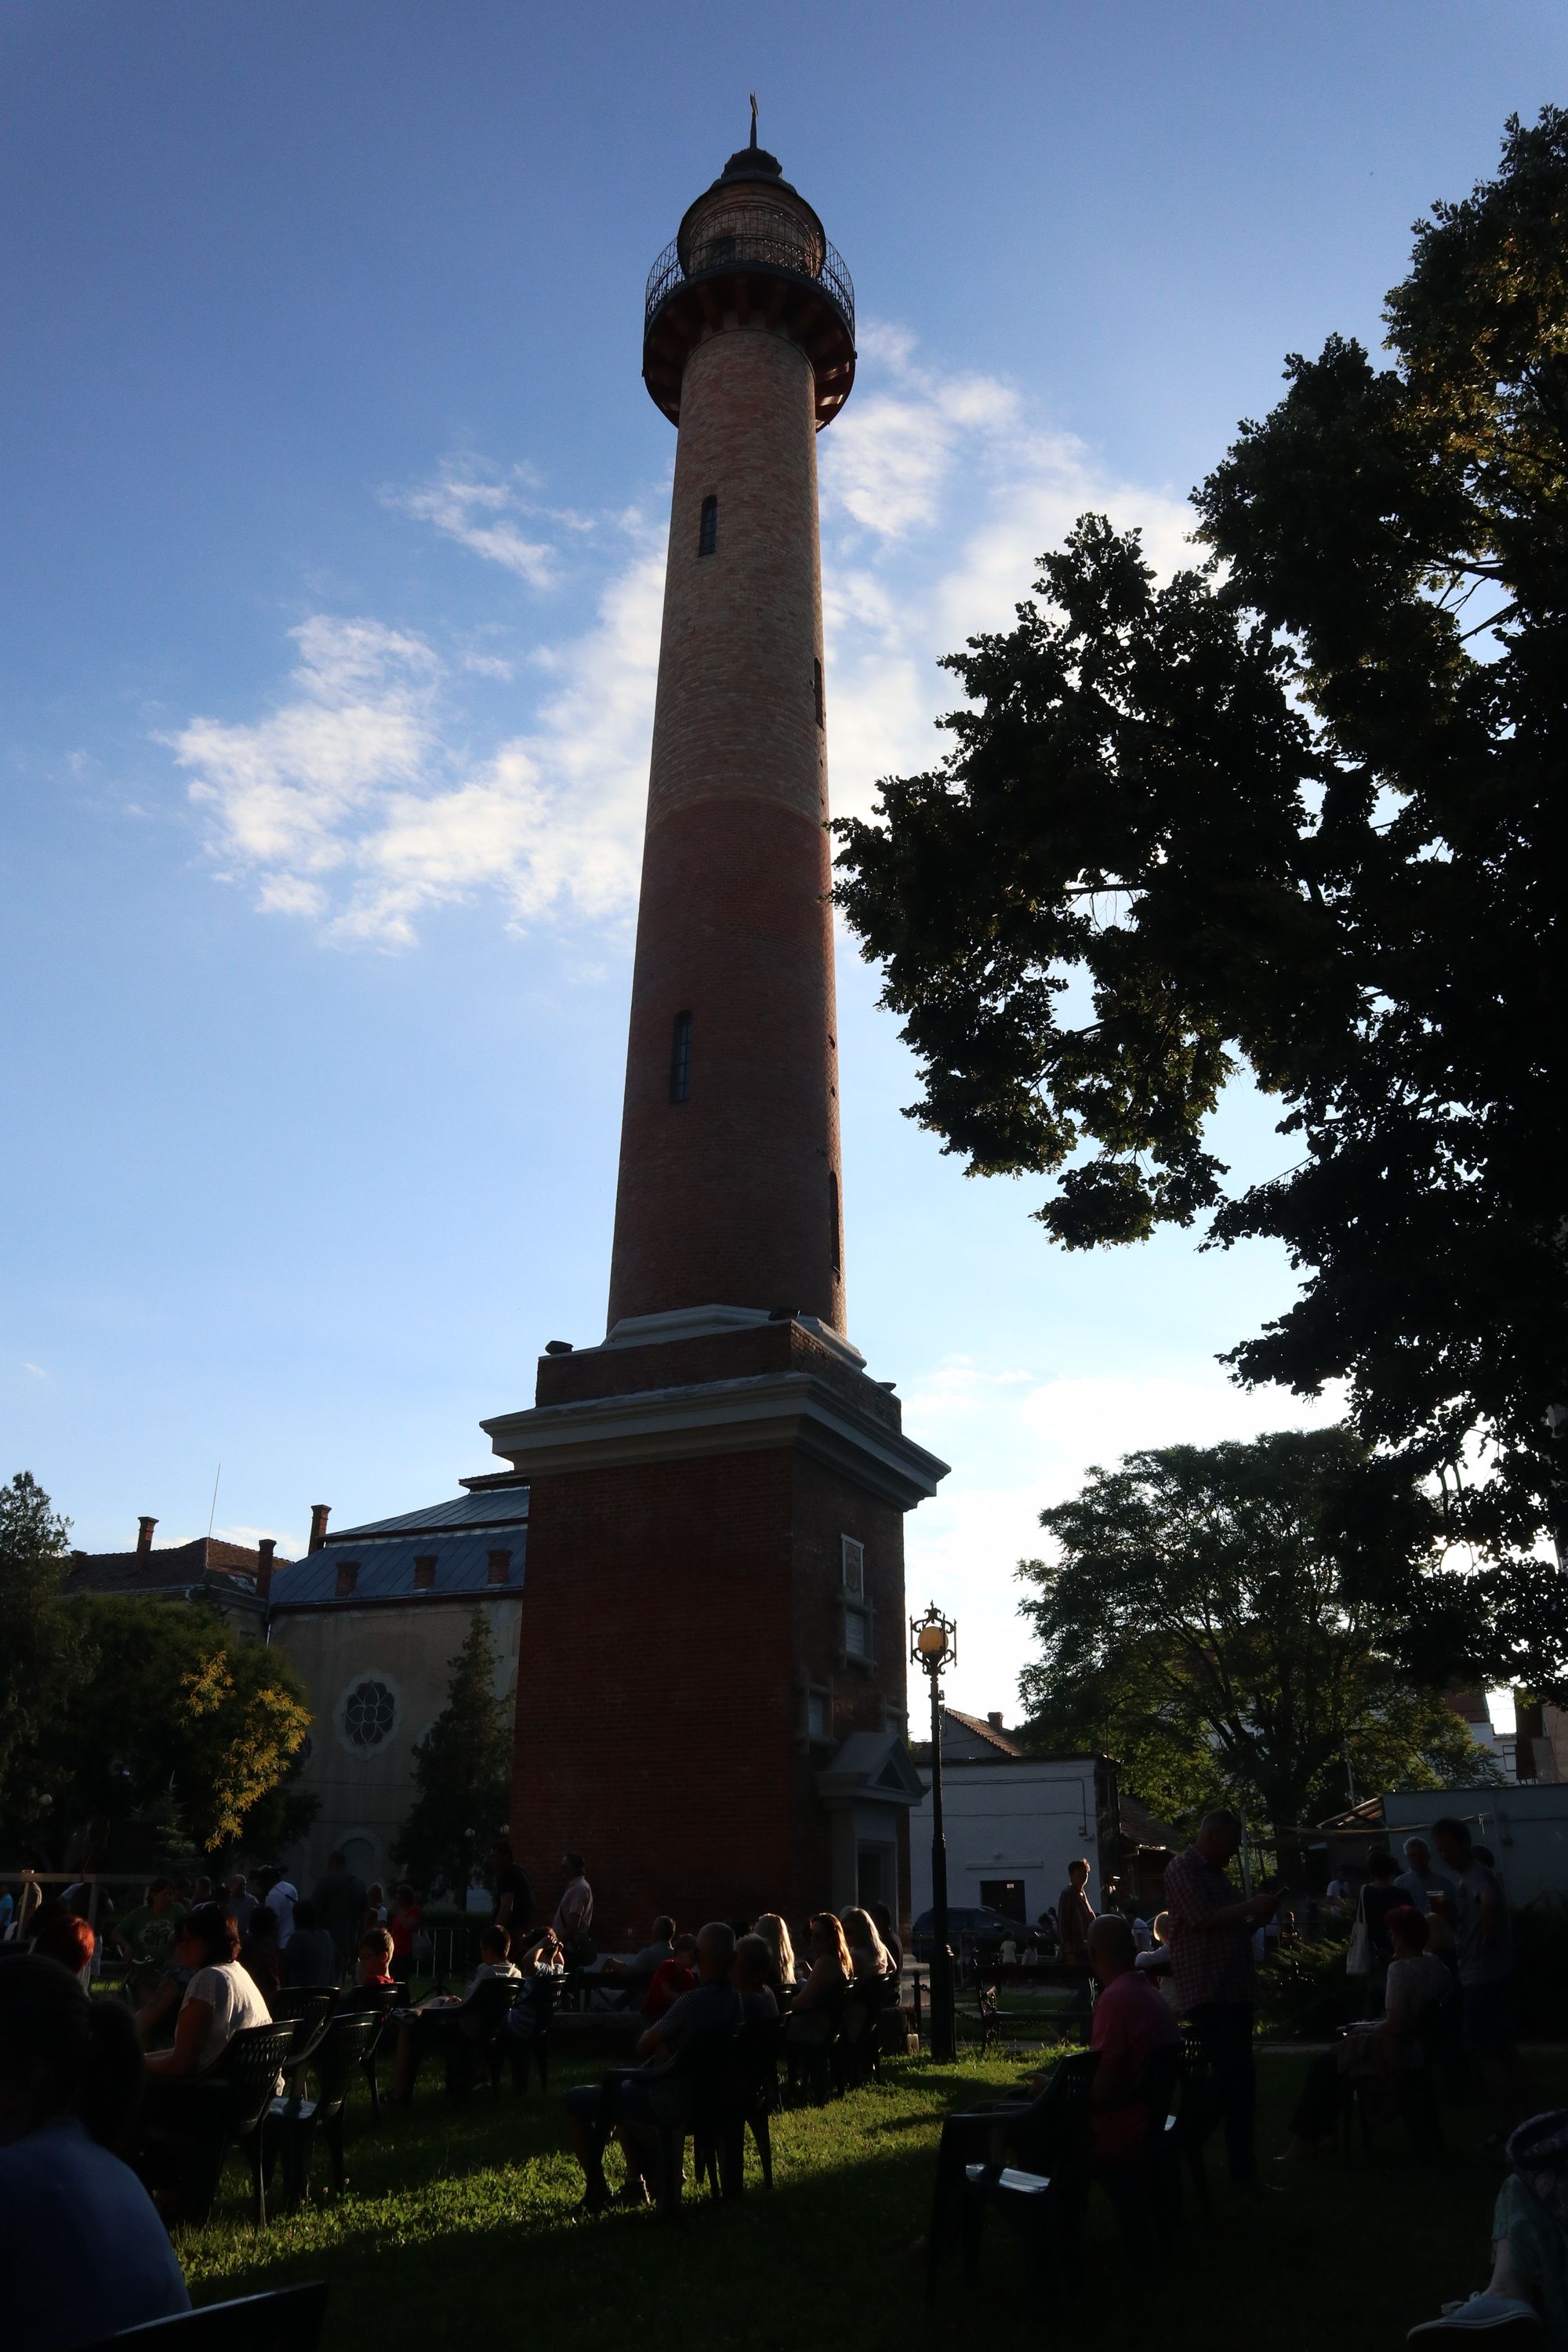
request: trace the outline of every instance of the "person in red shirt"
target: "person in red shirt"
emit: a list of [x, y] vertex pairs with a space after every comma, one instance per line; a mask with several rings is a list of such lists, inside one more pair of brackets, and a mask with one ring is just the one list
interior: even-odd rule
[[697, 1938], [689, 1933], [675, 1937], [672, 1948], [672, 1958], [663, 1962], [655, 1972], [641, 2008], [641, 2014], [651, 2023], [662, 2019], [682, 1995], [693, 1989], [697, 1980], [694, 1969]]
[[396, 1981], [392, 1972], [393, 1939], [386, 1927], [377, 1927], [368, 1930], [359, 1940], [354, 1982], [358, 1988], [395, 1989]]
[[1089, 1965], [1099, 1985], [1089, 2045], [1100, 2055], [1090, 2092], [1090, 2128], [1095, 2158], [1101, 2163], [1119, 2164], [1139, 2156], [1149, 2120], [1143, 2104], [1129, 2096], [1154, 2052], [1179, 2046], [1180, 2031], [1172, 2009], [1149, 1978], [1136, 1968], [1136, 1944], [1131, 1924], [1118, 1913], [1097, 1916], [1088, 1930], [1087, 1947]]

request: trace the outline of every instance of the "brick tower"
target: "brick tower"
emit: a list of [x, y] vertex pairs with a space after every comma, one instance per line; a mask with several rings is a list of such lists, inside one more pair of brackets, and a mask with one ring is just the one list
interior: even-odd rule
[[606, 1339], [540, 1360], [535, 1408], [485, 1423], [496, 1453], [531, 1477], [531, 1523], [521, 1638], [512, 1838], [543, 1899], [568, 1846], [585, 1852], [607, 1945], [667, 1907], [684, 1922], [907, 1896], [907, 1806], [921, 1794], [905, 1749], [902, 1513], [931, 1492], [946, 1466], [902, 1437], [899, 1403], [846, 1338], [816, 439], [849, 394], [855, 366], [852, 287], [815, 213], [752, 141], [691, 206], [647, 283], [643, 377], [679, 431], [637, 948]]

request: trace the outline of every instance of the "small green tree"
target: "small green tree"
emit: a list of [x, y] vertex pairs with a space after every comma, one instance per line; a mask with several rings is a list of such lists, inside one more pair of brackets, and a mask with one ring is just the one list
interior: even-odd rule
[[1271, 1825], [1283, 1868], [1296, 1865], [1298, 1828], [1347, 1801], [1351, 1770], [1359, 1790], [1479, 1783], [1497, 1773], [1439, 1692], [1412, 1686], [1396, 1663], [1405, 1630], [1395, 1612], [1372, 1590], [1355, 1534], [1367, 1449], [1346, 1428], [1278, 1433], [1247, 1444], [1173, 1447], [1130, 1454], [1113, 1472], [1094, 1468], [1078, 1496], [1040, 1515], [1059, 1557], [1022, 1562], [1018, 1573], [1038, 1594], [1020, 1605], [1044, 1651], [1019, 1678], [1035, 1748], [1106, 1748], [1121, 1759], [1128, 1785], [1164, 1818], [1179, 1821], [1223, 1801]]
[[209, 1853], [245, 1837], [248, 1818], [287, 1781], [311, 1720], [303, 1685], [294, 1666], [277, 1649], [232, 1637], [216, 1612], [199, 1603], [173, 1603], [134, 1596], [86, 1594], [60, 1604], [84, 1647], [89, 1668], [45, 1744], [58, 1797], [73, 1820], [167, 1817], [168, 1812], [195, 1844]]
[[88, 1668], [84, 1630], [61, 1603], [69, 1523], [54, 1512], [49, 1497], [29, 1473], [20, 1472], [0, 1490], [0, 1833], [18, 1850], [29, 1850], [42, 1820], [56, 1805], [52, 1769], [41, 1750], [47, 1727], [60, 1721]]
[[447, 1704], [414, 1752], [417, 1796], [396, 1844], [405, 1866], [422, 1885], [444, 1885], [462, 1900], [471, 1864], [504, 1830], [509, 1811], [512, 1737], [508, 1702], [495, 1694], [497, 1657], [485, 1612], [476, 1608], [462, 1648], [452, 1660]]

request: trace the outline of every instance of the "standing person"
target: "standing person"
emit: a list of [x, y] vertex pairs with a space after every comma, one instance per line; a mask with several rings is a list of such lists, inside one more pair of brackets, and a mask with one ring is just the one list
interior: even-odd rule
[[335, 1851], [329, 1854], [326, 1873], [313, 1891], [311, 1900], [319, 1923], [331, 1938], [340, 1975], [352, 1966], [365, 1910], [366, 1899], [364, 1885], [350, 1871], [343, 1853]]
[[396, 1885], [388, 1927], [392, 1941], [392, 1974], [405, 1993], [412, 1975], [415, 1944], [422, 1926], [422, 1909], [413, 1886], [406, 1880]]
[[1394, 1857], [1386, 1849], [1373, 1848], [1367, 1856], [1368, 1877], [1360, 1900], [1360, 1916], [1367, 1927], [1370, 1949], [1365, 2015], [1370, 2018], [1382, 2015], [1386, 1979], [1393, 1951], [1385, 1923], [1394, 1910], [1405, 1907], [1405, 1891], [1396, 1882]]
[[1453, 1882], [1447, 1873], [1434, 1862], [1430, 1848], [1424, 1839], [1414, 1835], [1405, 1840], [1403, 1851], [1406, 1867], [1394, 1882], [1411, 1906], [1426, 1916], [1429, 1912], [1431, 1895], [1451, 1892]]
[[1062, 1960], [1076, 1969], [1089, 1968], [1088, 1931], [1096, 1915], [1087, 1894], [1089, 1874], [1089, 1859], [1080, 1857], [1068, 1864], [1068, 1885], [1061, 1891], [1057, 1908], [1057, 1926]]
[[362, 1917], [360, 1933], [362, 1941], [365, 1934], [377, 1927], [386, 1927], [388, 1921], [388, 1912], [384, 1887], [379, 1883], [373, 1883], [366, 1888], [365, 1906]]
[[269, 2004], [281, 1985], [281, 1956], [278, 1948], [278, 1919], [263, 1902], [258, 1902], [252, 1913], [249, 1930], [241, 1944], [240, 1961]]
[[532, 1923], [533, 1898], [529, 1880], [515, 1860], [510, 1842], [498, 1838], [489, 1848], [489, 1863], [492, 1901], [492, 1924], [507, 1930], [514, 1951], [521, 1948]]
[[251, 1921], [258, 1906], [258, 1898], [248, 1891], [247, 1878], [243, 1874], [235, 1874], [227, 1882], [226, 1907], [234, 1917], [243, 1943], [249, 1936]]
[[91, 2344], [189, 2310], [189, 2300], [177, 2259], [148, 2192], [116, 2151], [129, 2134], [141, 2089], [142, 2063], [129, 2014], [118, 2000], [92, 2000], [64, 1968], [36, 1956], [10, 1956], [0, 1974], [0, 2266], [7, 2342], [22, 2352], [35, 2347]]
[[293, 1932], [280, 1962], [281, 1983], [288, 1988], [321, 1988], [337, 1985], [340, 1974], [337, 1948], [332, 1937], [321, 1923], [313, 1902], [302, 1898], [295, 1907]]
[[1255, 2182], [1255, 2089], [1251, 2034], [1258, 1990], [1253, 1952], [1253, 1932], [1273, 1914], [1279, 1896], [1266, 1892], [1239, 1899], [1224, 1869], [1239, 1849], [1242, 1825], [1235, 1813], [1220, 1809], [1205, 1814], [1193, 1845], [1166, 1866], [1165, 1891], [1173, 1976], [1179, 2011], [1189, 2018], [1201, 2042], [1212, 2073], [1215, 2095], [1225, 2126], [1228, 2167], [1233, 2180], [1247, 2186]]
[[278, 1921], [277, 1941], [279, 1951], [285, 1950], [293, 1931], [295, 1907], [299, 1899], [298, 1889], [284, 1873], [279, 1871], [264, 1898], [267, 1906], [274, 1914]]
[[168, 1966], [184, 1914], [174, 1903], [173, 1884], [167, 1877], [157, 1877], [149, 1883], [144, 1902], [128, 1911], [117, 1924], [110, 1941], [136, 1966], [162, 1970]]
[[567, 1883], [561, 1895], [552, 1925], [572, 1966], [587, 1966], [595, 1956], [591, 1932], [594, 1912], [594, 1900], [582, 1853], [568, 1850], [562, 1864], [567, 1874]]
[[1522, 2114], [1525, 2104], [1519, 2066], [1511, 2000], [1512, 1953], [1511, 1924], [1504, 1889], [1494, 1869], [1477, 1856], [1467, 1824], [1447, 1816], [1433, 1824], [1433, 1837], [1440, 1857], [1455, 1881], [1454, 1896], [1443, 1906], [1453, 1915], [1465, 2043], [1482, 2085], [1501, 2123], [1498, 2139]]

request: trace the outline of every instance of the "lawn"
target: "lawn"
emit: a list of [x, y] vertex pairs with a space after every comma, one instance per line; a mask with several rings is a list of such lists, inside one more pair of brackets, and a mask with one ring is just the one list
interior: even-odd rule
[[[826, 2321], [858, 2352], [1038, 2332], [1023, 2278], [1000, 2234], [988, 2241], [981, 2285], [971, 2305], [954, 2271], [930, 2320], [911, 2242], [922, 2228], [942, 2113], [1011, 2084], [1018, 2062], [966, 2055], [950, 2071], [914, 2059], [888, 2065], [884, 2079], [822, 2109], [792, 2110], [775, 2124], [775, 2186], [770, 2197], [751, 2169], [743, 2200], [716, 2207], [691, 2193], [677, 2226], [624, 2210], [588, 2223], [570, 2220], [581, 2179], [565, 2149], [557, 2094], [484, 2093], [454, 2106], [435, 2080], [420, 2084], [413, 2107], [372, 2121], [358, 2094], [351, 2126], [349, 2193], [256, 2233], [248, 2227], [242, 2168], [232, 2161], [214, 2221], [178, 2245], [198, 2303], [308, 2278], [331, 2282], [325, 2352], [426, 2352], [459, 2335], [477, 2343], [538, 2337], [555, 2352], [597, 2352], [627, 2342], [805, 2349]], [[1223, 2346], [1397, 2347], [1411, 2323], [1484, 2282], [1499, 2160], [1481, 2152], [1482, 2117], [1449, 2110], [1447, 2158], [1416, 2163], [1402, 2129], [1384, 2129], [1374, 2147], [1289, 2168], [1265, 2165], [1283, 2192], [1237, 2198], [1210, 2149], [1215, 2208], [1206, 2221], [1189, 2210], [1177, 2258], [1160, 2277], [1131, 2275], [1098, 2199], [1090, 2221], [1089, 2284], [1072, 2331], [1102, 2347], [1158, 2345], [1161, 2352], [1216, 2352]], [[1294, 2053], [1260, 2058], [1261, 2148], [1278, 2148], [1306, 2060]], [[1543, 2106], [1568, 2099], [1568, 2063], [1555, 2056], [1533, 2068]]]

